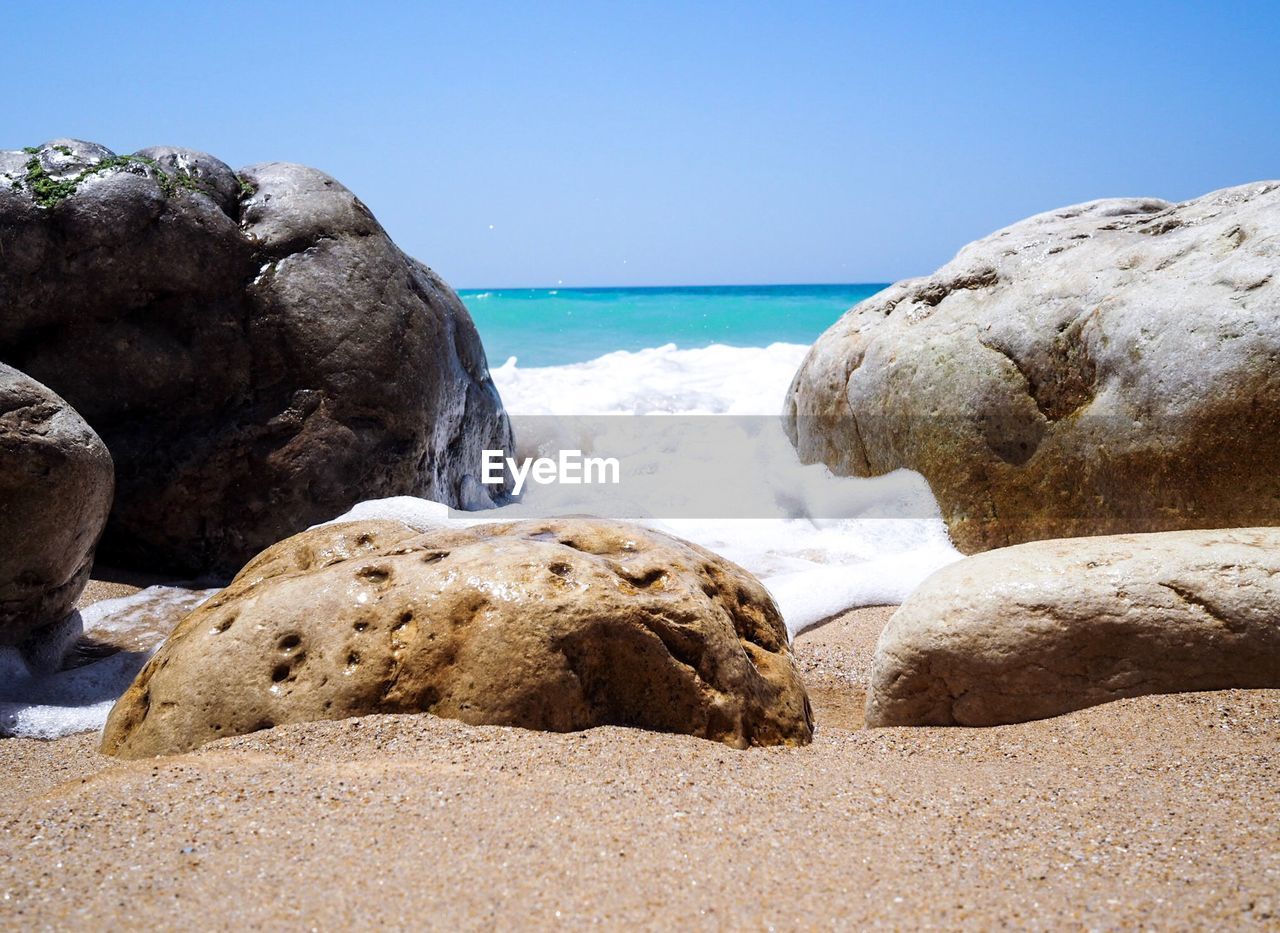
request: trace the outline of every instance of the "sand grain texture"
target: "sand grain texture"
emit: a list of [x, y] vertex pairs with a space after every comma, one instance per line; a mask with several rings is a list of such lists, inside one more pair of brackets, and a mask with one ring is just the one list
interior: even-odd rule
[[90, 735], [49, 742], [0, 741], [0, 899], [5, 926], [185, 925], [195, 916], [222, 928], [397, 925], [474, 928], [498, 924], [729, 927], [940, 924], [1232, 926], [1280, 924], [1279, 793], [1280, 691], [1232, 691], [1125, 699], [1055, 719], [989, 729], [909, 728], [854, 731], [836, 725], [860, 714], [861, 680], [886, 609], [854, 611], [798, 639], [797, 657], [810, 688], [820, 728], [811, 747], [738, 751], [700, 739], [616, 728], [553, 735], [410, 715], [294, 725], [218, 742], [190, 755], [123, 763], [95, 755]]

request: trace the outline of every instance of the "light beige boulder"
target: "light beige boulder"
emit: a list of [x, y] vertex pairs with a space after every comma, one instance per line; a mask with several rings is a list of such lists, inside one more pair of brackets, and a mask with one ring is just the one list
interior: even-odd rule
[[103, 734], [103, 752], [132, 758], [186, 751], [215, 739], [289, 723], [381, 713], [427, 712], [468, 722], [570, 732], [608, 723], [690, 734], [738, 746], [808, 743], [813, 719], [779, 612], [760, 583], [735, 565], [682, 540], [623, 523], [588, 520], [553, 520], [419, 533], [393, 521], [341, 523], [301, 533], [270, 548], [245, 567], [228, 588], [184, 620], [113, 709]]
[[1280, 528], [1256, 528], [1111, 536], [1036, 542], [988, 552], [948, 566], [931, 576], [896, 612], [878, 640], [866, 703], [867, 726], [926, 725], [988, 726], [1047, 717], [1125, 697], [1185, 691], [1280, 687]]
[[1110, 533], [1280, 524], [1280, 182], [1261, 182], [1215, 192], [1179, 205], [1153, 199], [1102, 200], [1041, 214], [974, 242], [933, 275], [898, 283], [852, 309], [817, 341], [793, 381], [786, 403], [789, 432], [804, 462], [823, 462], [839, 474], [875, 476], [906, 466], [928, 480], [958, 548], [968, 553], [1030, 540]]

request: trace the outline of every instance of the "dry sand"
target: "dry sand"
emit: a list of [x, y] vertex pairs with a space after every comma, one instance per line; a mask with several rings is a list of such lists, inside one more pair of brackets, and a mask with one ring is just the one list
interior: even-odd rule
[[610, 926], [795, 927], [938, 925], [1280, 927], [1280, 691], [1239, 691], [1138, 698], [1035, 723], [987, 729], [860, 730], [862, 687], [871, 648], [889, 610], [854, 611], [797, 639], [821, 729], [810, 748], [738, 751], [692, 738], [613, 728], [563, 735], [463, 725], [426, 716], [388, 716], [286, 727], [219, 742], [191, 755], [122, 764], [95, 754], [95, 736], [0, 742], [0, 925], [11, 928], [133, 925], [243, 927], [468, 927], [602, 923]]

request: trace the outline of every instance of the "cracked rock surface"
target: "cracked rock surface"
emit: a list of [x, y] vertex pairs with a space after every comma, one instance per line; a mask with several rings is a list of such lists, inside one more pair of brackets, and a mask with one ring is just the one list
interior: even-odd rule
[[101, 535], [112, 500], [113, 468], [108, 449], [72, 407], [46, 387], [13, 368], [0, 364], [0, 645], [19, 644], [38, 630], [58, 622], [72, 610], [89, 577], [96, 543]]
[[793, 381], [785, 405], [789, 431], [803, 461], [822, 462], [843, 475], [878, 475], [902, 467], [920, 471], [931, 485], [957, 546], [967, 553], [1037, 539], [1095, 534], [1280, 523], [1280, 182], [1259, 182], [1209, 194], [1178, 205], [1149, 198], [1102, 200], [1041, 214], [974, 242], [932, 276], [900, 282], [851, 310], [817, 341]]
[[998, 725], [1048, 717], [1121, 698], [1149, 694], [1239, 688], [1280, 688], [1280, 528], [1256, 528], [1143, 534], [1035, 542], [984, 553], [946, 567], [929, 578], [894, 614], [876, 646], [866, 704], [866, 725]]
[[163, 146], [125, 157], [83, 140], [56, 140], [31, 150], [0, 153], [0, 359], [25, 371], [66, 398], [105, 441], [117, 467], [117, 496], [100, 550], [114, 564], [152, 571], [232, 573], [264, 547], [370, 498], [412, 494], [463, 507], [484, 506], [475, 476], [481, 448], [509, 448], [510, 430], [473, 324], [457, 296], [437, 275], [399, 250], [363, 203], [329, 175], [300, 165], [272, 162], [235, 171], [209, 154]]
[[625, 523], [566, 518], [420, 533], [388, 520], [342, 523], [301, 533], [263, 552], [223, 591], [183, 620], [113, 709], [104, 732], [102, 751], [128, 759], [187, 751], [213, 740], [285, 724], [384, 713], [426, 712], [476, 725], [503, 725], [562, 732], [619, 724], [693, 735], [736, 746], [807, 744], [813, 735], [812, 715], [780, 614], [764, 587], [743, 569], [690, 543]]

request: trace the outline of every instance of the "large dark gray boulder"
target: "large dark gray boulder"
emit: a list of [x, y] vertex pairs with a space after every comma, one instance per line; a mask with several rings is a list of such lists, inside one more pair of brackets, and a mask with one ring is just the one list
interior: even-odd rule
[[468, 508], [488, 504], [477, 477], [480, 449], [510, 447], [510, 431], [474, 326], [455, 293], [432, 272], [399, 250], [360, 200], [324, 172], [275, 162], [235, 171], [206, 153], [158, 147], [122, 157], [94, 144], [62, 139], [29, 151], [0, 153], [0, 355], [70, 400], [104, 439], [117, 464], [117, 497], [101, 550], [111, 561], [152, 569], [231, 572], [264, 547], [369, 498], [413, 494]]
[[113, 467], [107, 448], [81, 417], [61, 398], [41, 384], [10, 367], [0, 364], [0, 645], [20, 644], [41, 628], [52, 625], [71, 612], [89, 577], [96, 543], [103, 530], [112, 501]]
[[927, 478], [958, 547], [968, 552], [1038, 539], [1124, 532], [1280, 524], [1280, 182], [1258, 182], [1177, 204], [1151, 199], [1104, 200], [1038, 215], [971, 244], [933, 275], [896, 284], [851, 310], [818, 340], [794, 379], [786, 404], [792, 437], [805, 462], [822, 461], [841, 474], [876, 475], [906, 466]]

